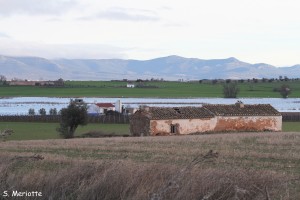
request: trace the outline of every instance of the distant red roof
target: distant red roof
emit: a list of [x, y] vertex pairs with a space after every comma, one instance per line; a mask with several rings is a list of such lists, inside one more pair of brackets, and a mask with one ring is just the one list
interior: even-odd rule
[[95, 104], [99, 107], [103, 107], [101, 108], [105, 107], [103, 108], [115, 107], [112, 103], [97, 103]]

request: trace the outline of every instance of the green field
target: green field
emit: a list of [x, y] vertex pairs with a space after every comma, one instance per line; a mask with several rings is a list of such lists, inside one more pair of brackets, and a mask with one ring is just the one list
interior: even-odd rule
[[[212, 84], [211, 81], [206, 81], [201, 83], [197, 82], [173, 82], [169, 81], [163, 82], [143, 82], [145, 88], [126, 88], [126, 82], [108, 81], [66, 81], [65, 87], [58, 88], [29, 86], [0, 86], [0, 97], [31, 96], [56, 97], [149, 97], [172, 98], [206, 97], [223, 97], [222, 90], [222, 83]], [[266, 97], [279, 98], [281, 97], [279, 93], [272, 90], [275, 88], [280, 88], [281, 85], [288, 84], [292, 90], [290, 97], [300, 97], [300, 81], [275, 81], [271, 83], [267, 82], [261, 82], [255, 83], [251, 82], [237, 83], [240, 90], [238, 97]]]
[[[8, 140], [29, 140], [50, 139], [56, 139], [60, 138], [56, 129], [59, 125], [56, 123], [45, 123], [23, 122], [0, 122], [0, 130], [9, 129], [13, 129], [15, 133], [8, 137]], [[76, 131], [75, 136], [80, 136], [85, 133], [90, 132], [99, 131], [104, 134], [125, 135], [129, 135], [130, 133], [129, 128], [129, 124], [101, 124], [91, 123], [86, 126], [79, 126]], [[283, 122], [283, 132], [300, 132], [300, 122]]]
[[[61, 138], [56, 130], [60, 125], [56, 123], [51, 123], [19, 122], [0, 122], [0, 130], [9, 129], [13, 129], [15, 133], [8, 137], [8, 140], [29, 140], [50, 139], [56, 139]], [[91, 123], [86, 126], [79, 126], [76, 131], [75, 136], [79, 136], [85, 133], [93, 131], [100, 131], [106, 134], [125, 135], [129, 134], [129, 124], [101, 124]]]
[[283, 128], [282, 126], [283, 131], [288, 132], [300, 132], [300, 122], [283, 122]]

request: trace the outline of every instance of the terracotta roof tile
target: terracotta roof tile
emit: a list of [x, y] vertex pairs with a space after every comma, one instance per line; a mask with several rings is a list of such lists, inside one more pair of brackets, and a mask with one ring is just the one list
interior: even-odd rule
[[238, 104], [228, 105], [219, 104], [215, 105], [205, 105], [202, 107], [148, 107], [147, 109], [143, 109], [136, 112], [137, 113], [133, 116], [138, 118], [142, 116], [141, 115], [145, 116], [150, 119], [191, 119], [212, 118], [215, 116], [279, 116], [282, 114], [279, 112], [269, 104], [265, 104], [245, 105], [241, 106]]
[[205, 105], [202, 107], [213, 113], [214, 115], [219, 116], [277, 116], [282, 115], [278, 111], [269, 104], [260, 104], [250, 105], [248, 104], [241, 107], [237, 104], [231, 105], [226, 105], [218, 104], [216, 105]]
[[201, 107], [173, 107], [171, 108], [167, 107], [161, 108], [163, 107], [149, 107], [149, 111], [142, 111], [140, 112], [145, 112], [146, 116], [151, 119], [194, 119], [207, 118], [211, 118], [215, 116], [212, 113], [205, 109]]

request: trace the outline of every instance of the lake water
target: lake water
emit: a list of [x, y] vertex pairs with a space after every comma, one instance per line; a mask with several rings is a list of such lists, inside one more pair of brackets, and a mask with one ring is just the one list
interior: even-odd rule
[[[150, 98], [81, 98], [89, 105], [95, 103], [116, 103], [119, 99], [125, 107], [138, 107], [141, 105], [156, 106], [165, 107], [188, 106], [200, 106], [203, 104], [234, 104], [238, 100], [240, 100], [246, 104], [270, 104], [274, 107], [281, 112], [300, 112], [300, 98], [289, 98], [285, 99], [281, 98], [241, 98], [235, 99], [213, 98], [180, 98], [172, 99]], [[63, 108], [67, 107], [68, 103], [69, 103], [71, 98], [62, 98], [40, 97], [18, 97], [14, 98], [0, 98], [0, 115], [27, 115], [30, 108], [33, 108], [37, 113], [40, 108], [45, 108], [48, 113], [51, 108], [56, 108], [58, 111]]]

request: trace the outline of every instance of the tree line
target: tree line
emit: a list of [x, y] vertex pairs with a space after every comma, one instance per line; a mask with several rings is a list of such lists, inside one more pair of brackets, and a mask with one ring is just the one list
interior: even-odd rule
[[[240, 90], [237, 83], [235, 82], [231, 82], [229, 83], [224, 83], [223, 86], [223, 92], [224, 98], [237, 98], [238, 94], [240, 91]], [[289, 85], [285, 84], [284, 84], [279, 88], [274, 88], [273, 91], [275, 92], [279, 92], [282, 97], [284, 98], [288, 98], [292, 91]]]

